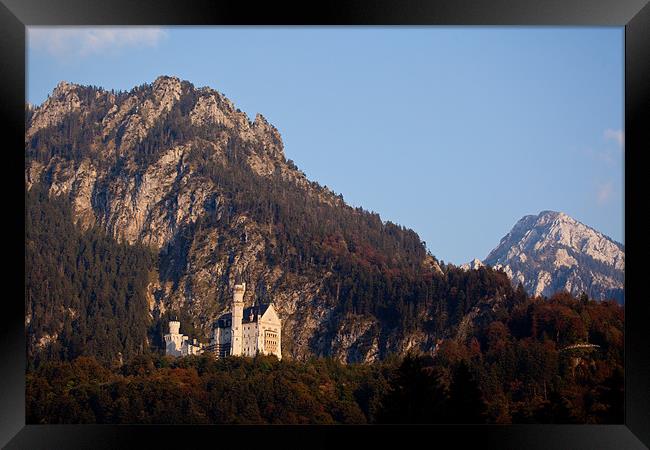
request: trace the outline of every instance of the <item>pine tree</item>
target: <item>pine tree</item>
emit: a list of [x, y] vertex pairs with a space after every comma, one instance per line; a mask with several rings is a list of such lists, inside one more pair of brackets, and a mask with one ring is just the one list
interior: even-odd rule
[[447, 411], [448, 411], [447, 421], [451, 423], [483, 423], [485, 420], [486, 406], [481, 391], [477, 382], [471, 372], [469, 366], [465, 361], [461, 361], [454, 370], [450, 387]]

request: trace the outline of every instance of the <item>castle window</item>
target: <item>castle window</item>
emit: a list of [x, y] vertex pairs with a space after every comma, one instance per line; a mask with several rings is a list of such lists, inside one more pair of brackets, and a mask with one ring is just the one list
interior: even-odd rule
[[264, 347], [267, 352], [273, 353], [277, 352], [277, 332], [270, 330], [266, 330], [264, 334]]

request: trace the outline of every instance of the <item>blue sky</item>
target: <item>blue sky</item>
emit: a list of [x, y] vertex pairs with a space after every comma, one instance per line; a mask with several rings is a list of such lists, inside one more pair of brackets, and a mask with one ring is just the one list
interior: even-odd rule
[[348, 203], [379, 213], [384, 218], [416, 230], [436, 257], [459, 265], [476, 257], [483, 259], [521, 216], [547, 210], [562, 211], [624, 244], [623, 219], [624, 28], [620, 27], [591, 28], [521, 27], [323, 27], [281, 28], [277, 27], [57, 28], [30, 27], [28, 31], [27, 100], [39, 105], [60, 80], [124, 91], [162, 75], [173, 75], [221, 91], [252, 118], [259, 111], [281, 131], [286, 153], [309, 177], [343, 195]]

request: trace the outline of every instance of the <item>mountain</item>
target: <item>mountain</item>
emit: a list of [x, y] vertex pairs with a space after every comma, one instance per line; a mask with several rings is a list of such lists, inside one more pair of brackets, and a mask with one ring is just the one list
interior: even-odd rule
[[[283, 353], [297, 359], [321, 354], [349, 362], [367, 362], [412, 349], [432, 351], [442, 339], [466, 340], [480, 314], [494, 314], [518, 297], [506, 276], [487, 267], [468, 272], [438, 262], [414, 231], [383, 220], [376, 214], [346, 205], [343, 197], [308, 179], [285, 154], [280, 132], [258, 113], [253, 122], [220, 92], [164, 75], [125, 93], [61, 82], [42, 105], [26, 109], [25, 184], [27, 191], [45, 192], [42, 211], [70, 208], [70, 219], [83, 233], [69, 242], [66, 258], [61, 261], [55, 247], [34, 241], [34, 262], [44, 269], [34, 273], [27, 288], [28, 311], [47, 311], [46, 316], [27, 325], [33, 353], [44, 352], [67, 331], [85, 338], [75, 343], [79, 353], [98, 347], [87, 328], [92, 323], [102, 323], [103, 342], [112, 343], [103, 355], [129, 354], [152, 345], [159, 346], [170, 315], [180, 316], [183, 332], [206, 341], [213, 319], [229, 308], [235, 280], [244, 279], [249, 287], [243, 301], [273, 302], [283, 322]], [[78, 279], [79, 264], [104, 257], [84, 243], [96, 240], [84, 233], [101, 233], [121, 245], [136, 246], [135, 253], [120, 249], [124, 255], [141, 255], [144, 248], [155, 255], [153, 267], [137, 256], [138, 284], [146, 274], [147, 282], [140, 296], [133, 293], [141, 285], [119, 281], [119, 256], [83, 266], [85, 279], [101, 281], [103, 292]], [[122, 315], [138, 333], [89, 318], [97, 313], [96, 298], [107, 299], [102, 311], [111, 311], [111, 289], [136, 302], [145, 302], [146, 320], [132, 317], [130, 301], [113, 303], [113, 308], [127, 308]], [[44, 305], [37, 286], [67, 276], [75, 278], [64, 294]], [[26, 196], [27, 208], [34, 215], [35, 228], [54, 221], [34, 211], [33, 197]]]
[[489, 253], [484, 263], [506, 272], [515, 284], [521, 283], [530, 294], [549, 296], [558, 290], [565, 290], [579, 296], [584, 291], [590, 298], [601, 299], [615, 299], [622, 303], [624, 299], [624, 268], [625, 254], [623, 245], [561, 212], [543, 211], [536, 215], [528, 215], [519, 220], [508, 234], [502, 238], [498, 246]]

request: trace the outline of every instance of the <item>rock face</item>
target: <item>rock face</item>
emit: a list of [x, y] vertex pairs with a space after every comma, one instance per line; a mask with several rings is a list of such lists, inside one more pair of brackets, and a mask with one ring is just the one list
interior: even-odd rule
[[538, 215], [528, 215], [519, 220], [512, 229], [488, 255], [484, 263], [506, 272], [515, 285], [521, 283], [530, 294], [549, 296], [560, 289], [578, 295], [583, 292], [596, 299], [615, 299], [620, 302], [624, 302], [624, 265], [625, 259], [624, 246], [593, 229], [560, 212], [543, 211]]
[[[66, 116], [72, 112], [80, 109], [81, 103], [74, 84], [62, 81], [55, 88], [52, 94], [44, 103], [41, 107], [37, 109], [33, 116], [30, 127], [26, 131], [26, 138], [30, 138], [39, 130], [60, 123]], [[33, 110], [30, 106], [29, 110]]]
[[[70, 200], [77, 223], [84, 228], [98, 225], [120, 242], [148, 244], [159, 256], [159, 278], [151, 283], [147, 295], [151, 317], [155, 320], [168, 311], [186, 311], [193, 320], [193, 327], [209, 337], [211, 322], [230, 307], [232, 290], [238, 276], [253, 288], [246, 291], [245, 302], [249, 306], [255, 298], [273, 302], [283, 323], [283, 355], [300, 359], [315, 354], [330, 355], [344, 361], [373, 361], [390, 352], [435, 345], [436, 340], [419, 330], [382, 329], [378, 319], [368, 314], [349, 315], [347, 320], [333, 320], [339, 298], [324, 287], [335, 275], [331, 267], [314, 266], [308, 270], [292, 268], [291, 257], [306, 267], [298, 247], [303, 236], [281, 239], [286, 220], [300, 221], [292, 215], [291, 202], [307, 203], [322, 213], [322, 219], [342, 212], [348, 222], [375, 223], [380, 219], [346, 205], [341, 197], [307, 179], [285, 155], [280, 133], [259, 113], [252, 122], [219, 92], [209, 88], [195, 88], [190, 82], [164, 76], [124, 93], [61, 82], [42, 105], [27, 110], [25, 184], [27, 189], [42, 182], [51, 197], [62, 196]], [[434, 257], [427, 255], [418, 238], [419, 266], [436, 277], [445, 276]], [[414, 238], [394, 226], [386, 231], [384, 241], [400, 244]], [[249, 206], [244, 190], [268, 194], [268, 205]], [[340, 248], [347, 252], [354, 244], [332, 238]], [[269, 209], [263, 217], [260, 207]]]
[[476, 258], [469, 263], [461, 264], [460, 268], [467, 271], [468, 270], [477, 270], [481, 267], [484, 267], [484, 264], [477, 258]]

